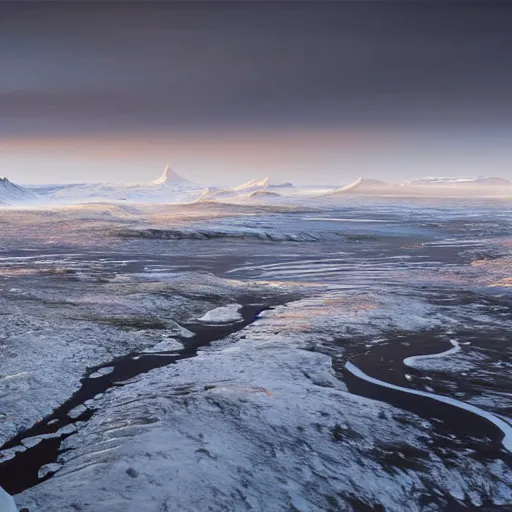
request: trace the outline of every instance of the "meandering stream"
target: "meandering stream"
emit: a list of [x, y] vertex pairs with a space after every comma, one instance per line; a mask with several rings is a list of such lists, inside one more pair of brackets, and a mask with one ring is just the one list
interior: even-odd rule
[[[350, 391], [360, 395], [385, 401], [424, 416], [432, 416], [437, 417], [468, 434], [487, 435], [494, 441], [499, 440], [504, 449], [512, 453], [512, 425], [505, 419], [468, 403], [446, 396], [430, 392], [397, 385], [371, 376], [366, 373], [349, 359], [344, 366], [344, 375]], [[454, 340], [449, 340], [453, 347], [443, 352], [406, 357], [403, 361], [404, 366], [412, 367], [415, 361], [445, 357], [460, 351], [460, 344]], [[364, 360], [364, 356], [355, 359]], [[414, 400], [409, 399], [416, 396]]]

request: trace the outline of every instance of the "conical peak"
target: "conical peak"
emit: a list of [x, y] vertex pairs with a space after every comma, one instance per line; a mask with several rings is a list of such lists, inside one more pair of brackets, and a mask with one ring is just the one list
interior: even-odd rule
[[188, 180], [184, 178], [174, 171], [171, 166], [167, 165], [164, 170], [162, 174], [158, 179], [153, 182], [156, 184], [165, 184], [169, 182], [188, 182]]

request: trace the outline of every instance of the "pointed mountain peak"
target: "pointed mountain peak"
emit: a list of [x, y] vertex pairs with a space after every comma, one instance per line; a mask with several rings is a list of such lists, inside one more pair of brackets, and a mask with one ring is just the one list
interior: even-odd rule
[[172, 182], [173, 183], [188, 183], [188, 180], [177, 173], [168, 165], [167, 165], [164, 170], [161, 176], [157, 179], [152, 182], [155, 184], [164, 184]]
[[4, 188], [8, 188], [15, 189], [23, 190], [23, 187], [20, 186], [16, 184], [11, 181], [6, 177], [0, 177], [0, 186]]
[[23, 200], [28, 199], [32, 199], [36, 196], [30, 191], [23, 187], [12, 182], [6, 177], [0, 177], [0, 203]]
[[237, 191], [247, 191], [257, 189], [267, 189], [269, 186], [269, 177], [266, 177], [262, 179], [254, 179], [240, 185], [233, 187], [232, 190]]

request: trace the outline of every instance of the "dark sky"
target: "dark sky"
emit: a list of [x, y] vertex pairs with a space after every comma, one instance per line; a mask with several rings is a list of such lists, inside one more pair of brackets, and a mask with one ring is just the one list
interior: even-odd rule
[[[452, 162], [463, 151], [489, 166], [487, 154], [492, 153], [498, 171], [505, 169], [512, 128], [512, 2], [473, 2], [298, 2], [0, 2], [0, 166], [8, 166], [26, 182], [35, 157], [50, 174], [75, 181], [89, 164], [112, 169], [112, 179], [123, 168], [131, 176], [158, 172], [153, 166], [175, 159], [202, 178], [208, 171], [206, 161], [217, 171], [239, 167], [252, 171], [261, 166], [283, 175], [316, 162], [326, 179], [345, 158], [347, 177], [359, 174], [357, 164], [377, 172], [378, 164], [360, 159], [371, 151], [389, 159], [381, 170], [438, 153], [440, 162]], [[261, 152], [276, 156], [275, 165], [272, 158], [256, 159]], [[410, 151], [416, 143], [419, 154]], [[475, 155], [475, 142], [481, 151]]]

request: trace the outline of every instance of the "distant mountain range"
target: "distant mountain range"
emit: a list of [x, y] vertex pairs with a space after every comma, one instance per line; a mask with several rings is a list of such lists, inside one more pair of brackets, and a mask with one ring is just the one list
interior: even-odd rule
[[32, 188], [41, 201], [48, 201], [62, 203], [72, 203], [91, 202], [108, 200], [113, 201], [160, 202], [188, 201], [195, 199], [204, 187], [193, 183], [177, 173], [167, 165], [161, 176], [151, 182], [119, 183], [85, 183], [44, 186], [39, 186]]
[[161, 176], [153, 181], [137, 183], [87, 183], [24, 187], [13, 183], [6, 178], [0, 178], [0, 204], [21, 204], [29, 202], [77, 203], [105, 201], [164, 202], [188, 202], [247, 200], [263, 200], [282, 197], [321, 198], [330, 198], [347, 195], [394, 197], [479, 197], [512, 196], [512, 183], [504, 178], [496, 177], [430, 177], [404, 181], [400, 183], [389, 183], [378, 179], [360, 178], [347, 185], [340, 187], [326, 187], [322, 190], [317, 190], [313, 187], [297, 187], [290, 183], [272, 184], [268, 176], [262, 179], [254, 179], [240, 185], [229, 188], [216, 186], [208, 188], [192, 182], [179, 174], [167, 165]]
[[374, 179], [360, 178], [347, 185], [326, 193], [325, 196], [335, 196], [347, 194], [373, 196], [428, 196], [437, 197], [448, 196], [465, 197], [507, 195], [512, 195], [512, 183], [504, 178], [494, 177], [429, 177], [424, 179], [410, 180], [399, 183], [390, 183]]

